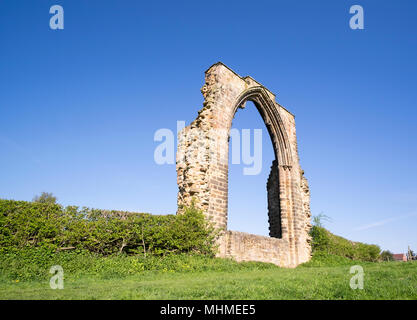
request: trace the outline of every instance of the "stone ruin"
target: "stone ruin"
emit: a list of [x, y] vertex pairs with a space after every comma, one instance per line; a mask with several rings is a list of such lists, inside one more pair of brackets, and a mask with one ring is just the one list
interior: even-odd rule
[[[201, 90], [204, 97], [203, 108], [199, 111], [196, 119], [179, 133], [177, 156], [178, 214], [184, 206], [190, 206], [192, 202], [222, 231], [218, 241], [219, 247], [217, 256], [233, 258], [238, 261], [257, 261], [273, 263], [283, 267], [294, 267], [309, 260], [311, 256], [310, 219], [310, 197], [308, 184], [299, 163], [294, 116], [277, 102], [273, 93], [249, 76], [242, 77], [220, 62], [210, 67], [205, 73], [205, 83]], [[248, 100], [253, 102], [258, 110], [268, 130], [273, 145], [275, 156], [267, 183], [269, 227], [269, 237], [227, 230], [228, 202], [228, 162], [230, 130], [237, 108], [243, 108]]]

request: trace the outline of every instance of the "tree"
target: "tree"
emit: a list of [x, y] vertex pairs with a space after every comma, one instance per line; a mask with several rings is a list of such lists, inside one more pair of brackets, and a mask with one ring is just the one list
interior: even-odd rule
[[319, 227], [324, 227], [323, 225], [323, 221], [326, 221], [331, 222], [331, 218], [328, 216], [322, 213], [319, 214], [314, 216], [313, 217], [313, 225]]
[[380, 256], [383, 261], [392, 261], [394, 260], [393, 253], [388, 250], [386, 250], [381, 252]]
[[35, 196], [32, 201], [35, 202], [39, 203], [52, 204], [56, 204], [57, 198], [51, 193], [46, 192], [42, 192], [41, 195], [38, 196], [38, 195]]

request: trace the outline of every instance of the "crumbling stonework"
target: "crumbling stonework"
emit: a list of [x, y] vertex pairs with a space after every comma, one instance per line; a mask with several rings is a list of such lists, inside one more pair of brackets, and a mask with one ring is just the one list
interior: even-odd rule
[[[184, 205], [189, 206], [194, 198], [197, 207], [203, 210], [205, 214], [222, 232], [219, 242], [219, 257], [231, 257], [239, 261], [245, 260], [271, 262], [284, 267], [294, 267], [310, 259], [311, 251], [309, 232], [310, 228], [309, 188], [299, 164], [294, 116], [276, 102], [274, 94], [250, 77], [241, 77], [222, 63], [216, 63], [206, 71], [205, 83], [201, 90], [204, 97], [203, 107], [194, 121], [180, 132], [177, 156], [177, 180], [179, 188], [178, 199], [179, 214]], [[248, 100], [254, 103], [262, 117], [271, 137], [276, 159], [273, 163], [267, 184], [270, 231], [270, 237], [266, 237], [227, 230], [228, 196], [228, 141], [233, 118], [238, 108], [243, 108]]]

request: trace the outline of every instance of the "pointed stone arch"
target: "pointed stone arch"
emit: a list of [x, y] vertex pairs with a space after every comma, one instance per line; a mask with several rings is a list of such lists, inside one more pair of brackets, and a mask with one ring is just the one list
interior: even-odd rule
[[[255, 86], [245, 90], [237, 99], [233, 112], [233, 120], [238, 108], [242, 108], [246, 101], [252, 101], [255, 105], [263, 120], [267, 128], [274, 148], [275, 157], [279, 164], [290, 168], [292, 164], [292, 158], [289, 140], [283, 121], [274, 102], [272, 101], [265, 88], [261, 86]], [[231, 121], [228, 127], [230, 132], [231, 125]]]
[[[309, 233], [310, 226], [309, 191], [307, 182], [299, 165], [294, 116], [276, 102], [274, 94], [251, 77], [241, 77], [219, 61], [206, 71], [205, 83], [201, 90], [204, 97], [203, 107], [194, 121], [180, 132], [177, 155], [177, 180], [179, 188], [178, 199], [179, 213], [184, 205], [189, 206], [194, 199], [197, 207], [203, 210], [205, 214], [222, 232], [219, 242], [219, 257], [231, 257], [239, 261], [248, 260], [271, 262], [281, 266], [292, 267], [309, 260], [311, 251]], [[262, 236], [227, 230], [228, 198], [228, 143], [232, 121], [238, 108], [243, 108], [247, 101], [252, 101], [258, 110], [269, 132], [274, 149], [275, 157], [267, 184], [270, 237]]]

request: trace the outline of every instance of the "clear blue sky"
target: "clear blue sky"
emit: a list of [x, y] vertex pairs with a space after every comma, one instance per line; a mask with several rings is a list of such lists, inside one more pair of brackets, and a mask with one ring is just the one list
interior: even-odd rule
[[[154, 132], [161, 127], [175, 129], [177, 120], [193, 121], [204, 100], [199, 90], [204, 82], [204, 71], [215, 62], [222, 61], [241, 75], [250, 75], [276, 93], [278, 102], [295, 114], [301, 162], [311, 187], [311, 205], [313, 214], [324, 213], [333, 219], [327, 226], [331, 231], [353, 240], [375, 243], [396, 252], [405, 252], [408, 244], [417, 251], [417, 109], [417, 1], [256, 1], [169, 1], [1, 0], [0, 5], [0, 198], [28, 200], [43, 191], [53, 192], [62, 204], [159, 213], [175, 213], [177, 188], [175, 165], [158, 166], [152, 157], [157, 143], [153, 141]], [[242, 176], [242, 165], [230, 168], [230, 229], [267, 234], [266, 179], [272, 157], [269, 142], [265, 139], [263, 172], [257, 177]], [[265, 128], [253, 105], [237, 114], [234, 124], [242, 128]], [[354, 4], [362, 5], [365, 12], [365, 30], [349, 29], [349, 7]], [[65, 29], [52, 31], [49, 27], [49, 8], [56, 3], [64, 7]]]

